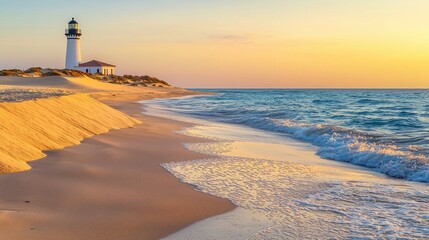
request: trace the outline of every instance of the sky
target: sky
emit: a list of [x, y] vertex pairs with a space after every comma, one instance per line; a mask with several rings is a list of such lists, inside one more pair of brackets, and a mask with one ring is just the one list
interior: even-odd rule
[[117, 65], [117, 74], [149, 75], [159, 77], [177, 86], [191, 88], [429, 88], [429, 1], [423, 0], [213, 0], [101, 0], [25, 0], [0, 0], [0, 69], [13, 68], [23, 69], [34, 66], [57, 68], [64, 68], [66, 45], [64, 30], [72, 17], [76, 18], [83, 33], [81, 40], [83, 61], [98, 60]]

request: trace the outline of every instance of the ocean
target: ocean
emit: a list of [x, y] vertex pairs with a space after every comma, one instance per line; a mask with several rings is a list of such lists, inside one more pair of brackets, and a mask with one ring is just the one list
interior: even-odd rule
[[184, 182], [190, 184], [200, 191], [228, 199], [238, 206], [237, 210], [221, 216], [206, 220], [176, 234], [170, 239], [196, 239], [210, 235], [212, 239], [365, 239], [382, 238], [429, 239], [429, 102], [429, 90], [354, 90], [212, 89], [196, 89], [216, 94], [172, 99], [158, 99], [144, 102], [147, 114], [195, 123], [194, 127], [183, 129], [179, 133], [214, 141], [203, 141], [199, 143], [184, 143], [185, 147], [193, 151], [214, 155], [212, 159], [200, 159], [183, 163], [170, 163], [162, 166]]

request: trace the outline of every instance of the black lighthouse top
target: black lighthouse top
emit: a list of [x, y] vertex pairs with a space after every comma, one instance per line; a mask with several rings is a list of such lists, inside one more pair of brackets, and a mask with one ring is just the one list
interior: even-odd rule
[[68, 24], [68, 29], [66, 29], [66, 33], [64, 34], [68, 37], [70, 37], [74, 36], [78, 37], [82, 35], [81, 33], [81, 29], [78, 28], [78, 23], [73, 17], [72, 19]]
[[78, 24], [73, 17], [72, 20], [68, 23], [71, 24]]

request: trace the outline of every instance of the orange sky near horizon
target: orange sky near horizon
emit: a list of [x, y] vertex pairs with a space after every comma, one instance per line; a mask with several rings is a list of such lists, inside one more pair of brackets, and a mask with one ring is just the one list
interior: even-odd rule
[[[416, 0], [360, 0], [340, 1], [331, 0], [283, 1], [277, 0], [263, 1], [249, 0], [225, 1], [197, 1], [185, 0], [178, 2], [167, 0], [141, 2], [134, 0], [125, 0], [120, 3], [108, 0], [102, 10], [94, 12], [90, 9], [66, 8], [64, 2], [43, 0], [34, 5], [31, 11], [20, 10], [25, 2], [17, 0], [0, 9], [0, 31], [9, 33], [0, 39], [0, 68], [24, 68], [32, 66], [53, 67], [63, 67], [64, 63], [66, 39], [63, 32], [69, 18], [76, 17], [83, 31], [82, 44], [83, 59], [88, 61], [94, 59], [109, 62], [118, 65], [117, 73], [146, 74], [156, 76], [181, 87], [293, 88], [429, 88], [429, 6], [429, 2]], [[37, 8], [50, 8], [54, 11], [37, 12]], [[34, 30], [34, 19], [38, 19], [38, 28]]]

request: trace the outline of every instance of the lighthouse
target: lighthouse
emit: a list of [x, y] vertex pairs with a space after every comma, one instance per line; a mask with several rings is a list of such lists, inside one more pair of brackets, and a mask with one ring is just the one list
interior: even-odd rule
[[115, 74], [115, 70], [116, 66], [114, 65], [103, 62], [97, 60], [93, 60], [88, 62], [82, 63], [81, 56], [80, 42], [80, 38], [82, 34], [80, 29], [79, 29], [77, 21], [73, 18], [68, 24], [68, 29], [65, 30], [65, 34], [67, 38], [67, 49], [66, 56], [65, 69], [82, 71], [87, 73], [103, 75], [111, 75]]
[[72, 17], [72, 19], [68, 24], [68, 29], [65, 30], [65, 34], [67, 38], [67, 47], [66, 58], [65, 69], [73, 69], [78, 68], [81, 61], [80, 36], [81, 38], [82, 32], [81, 34], [81, 29], [78, 28], [78, 23]]

